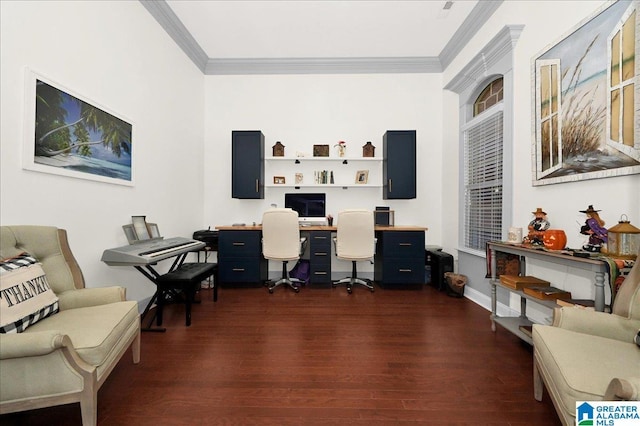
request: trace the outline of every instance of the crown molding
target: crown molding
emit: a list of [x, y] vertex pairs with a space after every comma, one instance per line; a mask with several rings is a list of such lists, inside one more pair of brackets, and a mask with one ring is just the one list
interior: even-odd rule
[[446, 45], [440, 54], [439, 57], [443, 69], [447, 68], [453, 60], [462, 50], [472, 38], [487, 21], [490, 17], [500, 6], [504, 0], [480, 0], [472, 10], [468, 17], [464, 21]]
[[381, 57], [379, 58], [266, 58], [250, 59], [246, 58], [230, 59], [209, 59], [204, 72], [207, 75], [286, 74], [344, 74], [377, 73], [438, 73], [443, 71], [438, 57], [407, 57], [391, 58]]
[[469, 87], [487, 75], [487, 70], [497, 63], [503, 57], [511, 52], [515, 46], [524, 28], [524, 25], [508, 25], [502, 28], [481, 51], [443, 88], [459, 94], [463, 92]]
[[199, 69], [206, 75], [295, 74], [347, 74], [370, 73], [441, 73], [502, 3], [504, 0], [480, 0], [448, 43], [438, 57], [397, 57], [329, 58], [210, 58], [175, 14], [165, 0], [139, 0], [142, 4]]
[[142, 4], [152, 16], [200, 70], [204, 72], [208, 59], [206, 52], [201, 47], [166, 2], [165, 0], [139, 0]]

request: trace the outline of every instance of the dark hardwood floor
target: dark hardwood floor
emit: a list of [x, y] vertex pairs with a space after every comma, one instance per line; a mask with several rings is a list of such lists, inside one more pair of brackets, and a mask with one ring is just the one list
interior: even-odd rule
[[[202, 304], [193, 306], [192, 327], [184, 327], [184, 306], [172, 304], [165, 309], [164, 322], [166, 333], [142, 333], [142, 363], [133, 366], [130, 352], [125, 355], [99, 392], [98, 425], [343, 425], [386, 425], [409, 424], [432, 425], [560, 425], [558, 418], [546, 392], [542, 403], [534, 400], [532, 380], [532, 348], [500, 327], [493, 333], [490, 328], [489, 312], [466, 299], [451, 298], [429, 286], [419, 290], [390, 290], [377, 287], [375, 293], [359, 287], [349, 296], [344, 288], [306, 288], [297, 294], [280, 287], [271, 295], [265, 288], [220, 289], [218, 302], [213, 304], [211, 290], [201, 291]], [[1, 416], [1, 425], [81, 425], [79, 404], [61, 406]]]

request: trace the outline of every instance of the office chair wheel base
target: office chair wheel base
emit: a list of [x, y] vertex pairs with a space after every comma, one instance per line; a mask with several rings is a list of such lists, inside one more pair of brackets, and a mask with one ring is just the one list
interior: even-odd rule
[[295, 293], [299, 293], [300, 289], [297, 287], [294, 288]]
[[268, 289], [270, 294], [273, 294], [274, 293], [274, 289], [272, 288], [270, 288]]

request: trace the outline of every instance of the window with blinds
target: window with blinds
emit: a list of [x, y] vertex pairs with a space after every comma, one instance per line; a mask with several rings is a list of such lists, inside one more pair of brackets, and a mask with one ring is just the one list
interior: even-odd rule
[[486, 241], [498, 241], [502, 239], [503, 185], [503, 108], [501, 103], [494, 106], [475, 117], [463, 127], [464, 141], [464, 220], [463, 241], [464, 247], [474, 250], [484, 251]]

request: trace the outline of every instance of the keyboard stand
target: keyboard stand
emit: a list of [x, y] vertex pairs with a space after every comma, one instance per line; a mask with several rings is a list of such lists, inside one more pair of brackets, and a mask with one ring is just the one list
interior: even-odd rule
[[[141, 316], [141, 324], [143, 323], [146, 316], [155, 302], [157, 306], [158, 298], [160, 295], [158, 280], [162, 275], [157, 272], [151, 265], [139, 266], [141, 265], [136, 265], [133, 267], [156, 285], [156, 289]], [[166, 328], [157, 326], [153, 328], [153, 325], [157, 317], [157, 308], [146, 327], [141, 327], [141, 331], [146, 332], [166, 332]], [[177, 269], [183, 264], [188, 252], [178, 255], [175, 259], [167, 273], [171, 273]]]

